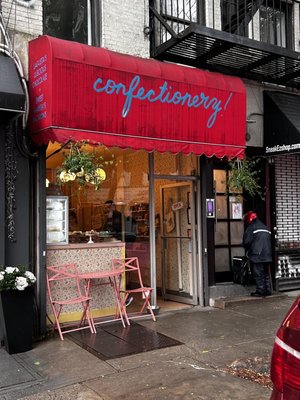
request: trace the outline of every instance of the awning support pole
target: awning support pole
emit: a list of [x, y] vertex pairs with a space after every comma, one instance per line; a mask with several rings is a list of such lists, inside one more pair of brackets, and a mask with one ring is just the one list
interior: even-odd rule
[[149, 163], [149, 228], [150, 234], [149, 232], [150, 242], [150, 284], [153, 289], [151, 297], [151, 302], [154, 308], [158, 308], [157, 303], [156, 275], [156, 257], [155, 234], [155, 202], [154, 179], [154, 154], [155, 153], [151, 152], [148, 159]]

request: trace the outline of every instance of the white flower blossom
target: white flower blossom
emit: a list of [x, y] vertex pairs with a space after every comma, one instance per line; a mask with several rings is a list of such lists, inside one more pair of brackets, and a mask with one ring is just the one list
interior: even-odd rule
[[0, 266], [0, 292], [4, 290], [16, 290], [23, 291], [29, 286], [33, 286], [36, 281], [35, 275], [31, 272], [26, 270], [24, 265], [20, 265], [17, 267], [12, 266], [8, 267]]
[[74, 181], [76, 178], [76, 174], [72, 172], [69, 170], [67, 174], [68, 176], [68, 180], [70, 181]]
[[28, 282], [26, 277], [17, 277], [15, 283], [16, 289], [21, 291], [25, 289], [28, 285]]
[[81, 170], [78, 172], [76, 174], [77, 177], [83, 177], [85, 173], [83, 168], [81, 166]]
[[36, 280], [36, 278], [32, 272], [28, 271], [26, 271], [24, 275], [29, 279], [31, 283], [34, 283]]
[[9, 273], [19, 272], [19, 269], [16, 267], [6, 267], [5, 270], [5, 272], [11, 274]]

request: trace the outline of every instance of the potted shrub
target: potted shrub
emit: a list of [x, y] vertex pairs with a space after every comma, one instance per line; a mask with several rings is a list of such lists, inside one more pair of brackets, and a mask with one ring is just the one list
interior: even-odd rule
[[25, 266], [20, 265], [16, 266], [10, 266], [4, 267], [0, 266], [0, 326], [6, 350], [10, 354], [28, 351], [32, 349], [32, 345], [34, 318], [34, 284], [36, 280], [34, 274], [27, 270]]

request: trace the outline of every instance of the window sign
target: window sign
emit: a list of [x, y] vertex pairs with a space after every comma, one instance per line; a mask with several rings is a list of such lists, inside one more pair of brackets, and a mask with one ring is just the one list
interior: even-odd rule
[[242, 219], [243, 214], [242, 211], [242, 203], [234, 202], [232, 202], [231, 205], [231, 209], [232, 219]]

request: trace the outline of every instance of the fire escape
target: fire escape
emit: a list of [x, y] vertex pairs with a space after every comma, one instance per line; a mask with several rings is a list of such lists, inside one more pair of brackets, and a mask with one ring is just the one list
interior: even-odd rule
[[295, 50], [300, 50], [299, 41], [299, 20], [300, 0], [154, 0], [150, 0], [150, 16], [151, 56], [156, 59], [189, 65], [195, 67], [237, 76], [248, 79], [290, 87], [300, 89], [300, 53]]

